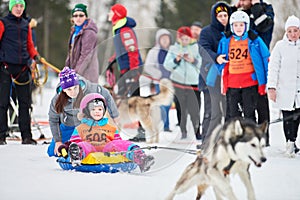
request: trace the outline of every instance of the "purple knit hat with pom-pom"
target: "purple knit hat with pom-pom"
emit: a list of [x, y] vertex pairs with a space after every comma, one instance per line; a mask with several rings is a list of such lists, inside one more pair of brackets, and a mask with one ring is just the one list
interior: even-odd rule
[[69, 68], [70, 67], [64, 67], [64, 69], [60, 72], [59, 76], [60, 80], [60, 87], [61, 85], [62, 89], [64, 89], [77, 85], [79, 85], [79, 80], [77, 76], [75, 71], [74, 70]]

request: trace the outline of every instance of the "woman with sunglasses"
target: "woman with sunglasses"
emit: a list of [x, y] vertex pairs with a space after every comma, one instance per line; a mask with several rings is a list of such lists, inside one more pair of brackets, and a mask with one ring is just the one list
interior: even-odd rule
[[76, 4], [72, 11], [71, 10], [72, 17], [71, 21], [75, 24], [71, 27], [71, 31], [69, 41], [69, 45], [67, 57], [65, 65], [73, 69], [80, 75], [94, 83], [98, 83], [99, 71], [99, 67], [97, 55], [97, 46], [98, 40], [97, 35], [98, 29], [96, 25], [92, 20], [88, 18], [87, 10], [87, 6], [83, 4]]

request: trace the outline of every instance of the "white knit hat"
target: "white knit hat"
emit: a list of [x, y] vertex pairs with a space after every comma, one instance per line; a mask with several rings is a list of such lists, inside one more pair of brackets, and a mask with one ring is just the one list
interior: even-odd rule
[[285, 24], [285, 31], [286, 31], [288, 27], [294, 26], [300, 28], [300, 22], [299, 18], [295, 17], [297, 16], [291, 15], [293, 16], [289, 16]]

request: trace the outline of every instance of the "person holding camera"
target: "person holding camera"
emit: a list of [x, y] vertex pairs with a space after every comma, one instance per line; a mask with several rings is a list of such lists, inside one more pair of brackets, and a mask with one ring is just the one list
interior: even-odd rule
[[188, 114], [190, 115], [194, 130], [197, 141], [201, 139], [201, 135], [199, 131], [200, 119], [200, 92], [198, 89], [198, 77], [200, 70], [202, 59], [198, 51], [198, 44], [193, 41], [191, 32], [190, 27], [182, 26], [177, 31], [177, 40], [174, 45], [171, 46], [166, 57], [163, 65], [167, 70], [171, 71], [170, 79], [172, 80], [175, 91], [175, 97], [174, 99], [176, 108], [180, 113], [178, 120], [182, 135], [181, 139], [187, 138], [187, 118]]

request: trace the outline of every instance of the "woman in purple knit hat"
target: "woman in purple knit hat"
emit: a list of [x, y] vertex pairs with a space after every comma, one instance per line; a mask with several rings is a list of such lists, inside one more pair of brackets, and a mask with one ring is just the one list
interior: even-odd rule
[[99, 93], [106, 99], [107, 103], [107, 109], [109, 114], [112, 119], [116, 122], [119, 115], [116, 105], [109, 91], [103, 87], [97, 84], [91, 82], [85, 79], [79, 75], [72, 69], [66, 67], [59, 73], [60, 83], [56, 89], [57, 93], [53, 98], [51, 102], [48, 115], [51, 132], [53, 136], [53, 139], [48, 148], [48, 156], [59, 156], [58, 147], [63, 143], [69, 140], [72, 134], [75, 127], [81, 123], [77, 118], [77, 115], [79, 111], [80, 102], [84, 96], [90, 93]]

